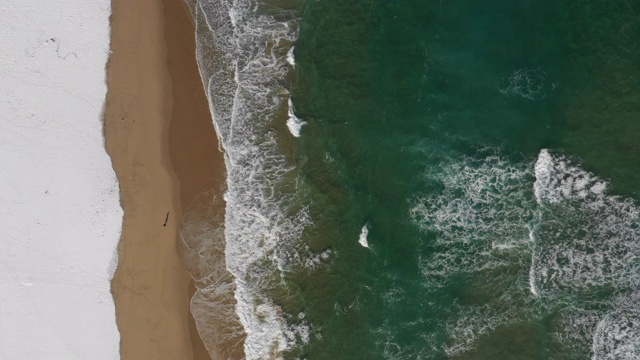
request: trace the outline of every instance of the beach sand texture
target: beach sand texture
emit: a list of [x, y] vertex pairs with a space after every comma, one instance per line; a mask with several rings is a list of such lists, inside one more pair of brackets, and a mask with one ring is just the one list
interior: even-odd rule
[[116, 317], [121, 336], [121, 359], [210, 359], [197, 333], [189, 311], [189, 300], [195, 289], [178, 252], [178, 230], [183, 208], [192, 202], [199, 193], [220, 185], [223, 174], [222, 155], [217, 149], [217, 142], [195, 60], [193, 29], [183, 4], [179, 1], [142, 0], [138, 1], [114, 0], [112, 4], [111, 29], [111, 55], [107, 69], [109, 90], [105, 120], [107, 147], [120, 182], [122, 205], [125, 213], [122, 236], [118, 249], [120, 262], [112, 283], [112, 290], [116, 305]]

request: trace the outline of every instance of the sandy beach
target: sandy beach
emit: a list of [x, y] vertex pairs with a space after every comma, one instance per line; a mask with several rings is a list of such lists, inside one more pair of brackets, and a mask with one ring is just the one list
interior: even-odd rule
[[120, 260], [112, 285], [118, 326], [121, 336], [121, 356], [123, 360], [166, 359], [211, 359], [197, 333], [189, 311], [189, 300], [195, 289], [178, 252], [178, 228], [184, 209], [201, 193], [223, 182], [223, 164], [194, 57], [194, 31], [182, 1], [138, 1], [114, 0], [112, 4], [111, 29], [111, 55], [108, 66], [108, 90], [105, 120], [106, 144], [119, 180], [124, 217], [123, 230], [118, 250]]

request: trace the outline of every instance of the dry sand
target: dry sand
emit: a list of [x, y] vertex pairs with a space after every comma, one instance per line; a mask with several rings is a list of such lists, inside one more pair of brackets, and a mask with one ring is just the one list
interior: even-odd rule
[[[111, 54], [107, 69], [109, 87], [105, 115], [106, 145], [120, 183], [121, 201], [124, 211], [123, 231], [118, 249], [119, 263], [112, 285], [118, 326], [121, 336], [121, 356], [123, 360], [191, 359], [204, 360], [209, 358], [195, 329], [189, 311], [189, 300], [194, 288], [178, 251], [178, 229], [183, 209], [193, 202], [196, 196], [222, 182], [223, 167], [201, 82], [196, 69], [193, 28], [180, 0], [112, 0]], [[169, 216], [164, 227], [167, 212]]]

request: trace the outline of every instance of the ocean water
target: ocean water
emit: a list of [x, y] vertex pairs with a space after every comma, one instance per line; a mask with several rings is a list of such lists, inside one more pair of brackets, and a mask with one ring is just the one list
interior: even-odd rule
[[[228, 175], [223, 226], [210, 231], [219, 255], [222, 228], [227, 281], [216, 267], [203, 287], [233, 293], [232, 307], [242, 330], [235, 343], [251, 359], [640, 359], [640, 41], [640, 1], [456, 1], [215, 0], [196, 4], [198, 57], [215, 124], [225, 152]], [[213, 316], [205, 301], [195, 317]]]

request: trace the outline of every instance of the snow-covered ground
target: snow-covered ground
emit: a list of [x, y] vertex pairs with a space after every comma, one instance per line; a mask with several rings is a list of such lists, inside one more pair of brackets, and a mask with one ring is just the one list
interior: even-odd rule
[[103, 147], [102, 114], [106, 91], [105, 66], [108, 57], [110, 0], [19, 1], [0, 0], [0, 359], [20, 360], [25, 359], [119, 359], [119, 334], [116, 326], [113, 300], [110, 291], [110, 281], [117, 262], [115, 252], [121, 229], [122, 211], [119, 204], [118, 186], [110, 160]]

